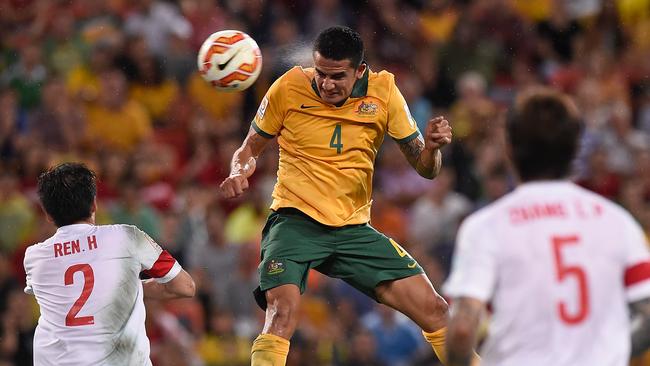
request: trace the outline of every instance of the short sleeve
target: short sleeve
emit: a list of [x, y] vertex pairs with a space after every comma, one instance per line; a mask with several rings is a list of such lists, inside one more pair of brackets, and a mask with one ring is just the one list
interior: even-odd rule
[[412, 116], [405, 100], [398, 88], [393, 81], [388, 103], [388, 134], [399, 143], [405, 143], [409, 142], [420, 135], [416, 122]]
[[650, 297], [650, 255], [646, 238], [642, 229], [633, 218], [629, 216], [627, 227], [623, 232], [625, 233], [625, 270], [624, 279], [626, 291], [626, 295], [629, 302], [633, 302]]
[[471, 216], [461, 225], [458, 235], [457, 246], [452, 265], [452, 271], [444, 287], [445, 294], [451, 298], [468, 297], [487, 302], [491, 299], [496, 285], [497, 273], [497, 261], [494, 241], [489, 233], [489, 227], [484, 222], [473, 220]]
[[180, 265], [167, 251], [162, 249], [149, 235], [134, 226], [126, 226], [132, 240], [130, 247], [133, 257], [140, 263], [142, 272], [150, 277], [155, 279], [159, 282], [164, 283], [173, 279], [182, 269]]
[[257, 111], [252, 123], [253, 129], [259, 134], [267, 138], [272, 138], [279, 132], [283, 124], [285, 112], [285, 91], [283, 85], [283, 77], [280, 77], [273, 83], [262, 100]]
[[30, 257], [28, 253], [29, 253], [30, 248], [28, 248], [26, 252], [23, 264], [25, 270], [26, 278], [26, 283], [25, 287], [23, 291], [27, 294], [32, 295], [34, 294], [32, 286], [31, 275], [31, 267], [28, 263]]

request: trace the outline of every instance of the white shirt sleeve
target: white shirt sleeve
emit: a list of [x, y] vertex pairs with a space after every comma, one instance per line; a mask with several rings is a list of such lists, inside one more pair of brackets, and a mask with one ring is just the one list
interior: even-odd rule
[[33, 295], [34, 294], [32, 286], [31, 277], [31, 266], [29, 265], [28, 264], [30, 256], [29, 255], [30, 248], [27, 248], [24, 259], [23, 264], [25, 270], [26, 276], [26, 285], [24, 289], [24, 293], [31, 295]]
[[180, 265], [167, 251], [162, 249], [149, 235], [134, 226], [125, 226], [128, 233], [132, 241], [130, 244], [130, 250], [133, 256], [141, 264], [141, 269], [144, 273], [162, 283], [168, 282], [178, 275], [182, 269]]
[[497, 274], [497, 261], [495, 247], [489, 228], [483, 220], [477, 220], [477, 216], [471, 216], [460, 226], [452, 267], [452, 271], [444, 287], [445, 294], [451, 298], [468, 297], [487, 302], [491, 299], [496, 284]]
[[642, 229], [636, 221], [629, 215], [629, 220], [626, 220], [626, 227], [623, 231], [625, 236], [625, 276], [624, 276], [626, 291], [626, 295], [629, 302], [633, 302], [650, 297], [650, 253], [645, 235]]

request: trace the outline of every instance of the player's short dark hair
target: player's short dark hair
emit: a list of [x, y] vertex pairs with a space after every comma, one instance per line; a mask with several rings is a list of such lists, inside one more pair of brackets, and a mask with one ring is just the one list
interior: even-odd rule
[[569, 173], [578, 147], [582, 126], [575, 104], [568, 96], [548, 88], [534, 88], [519, 95], [511, 112], [508, 117], [506, 129], [511, 150], [511, 156], [514, 166], [522, 181], [529, 181], [539, 179], [558, 179], [566, 177]]
[[347, 59], [350, 60], [353, 67], [358, 67], [362, 62], [364, 55], [364, 46], [363, 41], [359, 33], [349, 27], [341, 26], [333, 26], [320, 32], [314, 42], [313, 51], [318, 53], [325, 58], [338, 61]]
[[53, 220], [57, 227], [68, 225], [87, 219], [91, 216], [91, 210], [96, 194], [96, 177], [94, 172], [81, 163], [63, 163], [48, 170], [40, 175], [38, 181], [38, 194], [44, 209]]

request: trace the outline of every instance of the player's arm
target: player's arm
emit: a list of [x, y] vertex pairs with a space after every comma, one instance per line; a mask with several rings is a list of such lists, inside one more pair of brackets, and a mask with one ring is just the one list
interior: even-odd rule
[[428, 179], [434, 179], [438, 174], [442, 165], [442, 155], [439, 148], [450, 143], [452, 136], [451, 127], [448, 122], [444, 117], [435, 117], [428, 122], [424, 135], [413, 139], [405, 143], [400, 144], [400, 149], [412, 167], [417, 171], [419, 175]]
[[479, 300], [468, 297], [460, 297], [452, 301], [447, 333], [447, 366], [470, 366], [475, 358], [474, 351], [477, 341], [480, 323], [485, 311], [485, 303]]
[[181, 270], [174, 278], [167, 282], [162, 283], [154, 279], [148, 279], [143, 281], [144, 297], [146, 299], [156, 299], [161, 300], [188, 297], [193, 297], [196, 290], [195, 284], [192, 278], [185, 270]]
[[642, 300], [637, 301], [630, 304], [630, 312], [633, 318], [632, 339], [632, 356], [635, 357], [641, 355], [650, 348], [650, 297]]
[[220, 185], [220, 192], [223, 198], [234, 198], [240, 196], [248, 187], [248, 178], [254, 173], [256, 166], [256, 161], [258, 157], [267, 145], [271, 139], [260, 134], [256, 130], [251, 127], [245, 139], [240, 148], [236, 150], [232, 157], [230, 174]]

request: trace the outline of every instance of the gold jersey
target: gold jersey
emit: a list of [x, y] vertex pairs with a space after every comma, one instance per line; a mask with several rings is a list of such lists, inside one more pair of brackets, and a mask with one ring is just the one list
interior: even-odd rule
[[362, 78], [355, 83], [351, 96], [339, 107], [324, 103], [319, 96], [314, 79], [314, 68], [294, 67], [274, 82], [263, 99], [252, 124], [256, 132], [268, 138], [277, 136], [280, 149], [278, 173], [271, 208], [292, 207], [300, 210], [322, 224], [339, 227], [346, 225], [370, 222], [372, 184], [375, 158], [386, 133], [400, 143], [405, 143], [419, 136], [416, 121], [412, 118], [404, 98], [396, 86], [393, 74], [383, 71], [376, 73], [367, 68]]

